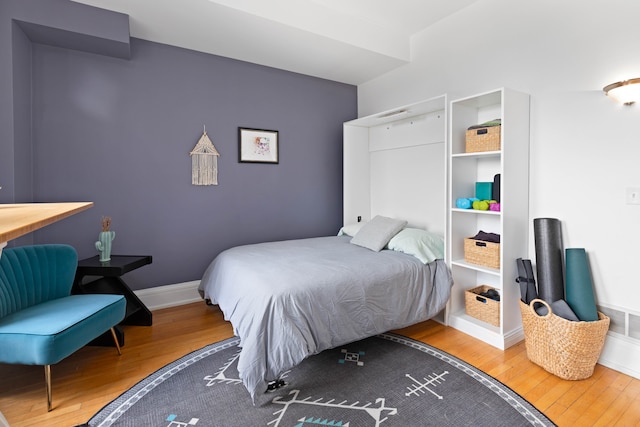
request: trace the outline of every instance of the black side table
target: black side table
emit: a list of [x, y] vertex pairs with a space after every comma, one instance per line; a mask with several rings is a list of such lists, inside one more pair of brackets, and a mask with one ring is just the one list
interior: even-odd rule
[[[152, 256], [134, 256], [112, 255], [110, 261], [101, 262], [98, 254], [95, 257], [79, 260], [73, 287], [71, 292], [77, 294], [86, 293], [119, 294], [124, 296], [126, 300], [126, 312], [125, 317], [121, 324], [147, 326], [152, 325], [152, 313], [121, 278], [126, 273], [152, 263]], [[122, 346], [124, 343], [124, 335], [121, 328], [116, 328], [116, 334]], [[96, 279], [83, 284], [83, 279], [87, 276], [100, 276]]]

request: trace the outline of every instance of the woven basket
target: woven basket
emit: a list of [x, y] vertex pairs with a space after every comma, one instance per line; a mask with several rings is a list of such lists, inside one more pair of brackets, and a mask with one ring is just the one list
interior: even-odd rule
[[465, 291], [465, 310], [468, 315], [485, 322], [500, 327], [500, 302], [480, 295], [479, 294], [495, 288], [486, 285], [482, 285]]
[[496, 243], [477, 240], [470, 238], [464, 238], [464, 260], [470, 263], [498, 269], [500, 268], [500, 244]]
[[[592, 375], [597, 361], [603, 348], [605, 337], [609, 327], [610, 319], [602, 313], [598, 311], [599, 321], [570, 321], [553, 314], [548, 303], [539, 299], [535, 299], [528, 305], [520, 301], [527, 356], [529, 360], [562, 379], [571, 380], [579, 380], [588, 378]], [[538, 302], [548, 307], [548, 314], [544, 316], [537, 315], [533, 307]]]
[[466, 152], [469, 153], [474, 152], [495, 151], [499, 151], [501, 148], [501, 126], [492, 126], [490, 127], [479, 128], [468, 130], [466, 132]]

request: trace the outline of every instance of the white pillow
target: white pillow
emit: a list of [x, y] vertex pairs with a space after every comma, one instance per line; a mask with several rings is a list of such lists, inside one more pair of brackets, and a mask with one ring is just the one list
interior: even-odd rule
[[390, 249], [412, 255], [419, 259], [422, 263], [427, 264], [437, 259], [444, 259], [444, 238], [437, 234], [429, 232], [425, 230], [413, 228], [405, 228], [394, 236], [389, 242], [387, 246]]
[[346, 235], [352, 237], [364, 226], [365, 222], [361, 222], [357, 223], [346, 225], [341, 228], [338, 233], [338, 236]]
[[384, 248], [393, 236], [397, 234], [407, 223], [407, 221], [395, 219], [377, 215], [363, 226], [351, 239], [351, 243], [370, 249], [377, 252]]

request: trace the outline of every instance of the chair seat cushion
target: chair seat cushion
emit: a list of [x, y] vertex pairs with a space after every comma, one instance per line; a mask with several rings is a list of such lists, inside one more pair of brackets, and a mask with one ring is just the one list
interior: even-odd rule
[[0, 319], [0, 362], [9, 363], [41, 365], [55, 364], [85, 345], [124, 319], [126, 308], [126, 300], [122, 295], [100, 294], [87, 294], [85, 295], [73, 295], [48, 301], [19, 311]]

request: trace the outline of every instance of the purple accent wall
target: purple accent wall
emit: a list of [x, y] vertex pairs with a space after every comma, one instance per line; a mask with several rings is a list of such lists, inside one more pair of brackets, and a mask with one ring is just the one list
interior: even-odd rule
[[13, 56], [12, 60], [13, 70], [13, 107], [14, 139], [13, 149], [15, 164], [21, 166], [15, 169], [15, 202], [20, 203], [33, 201], [33, 174], [31, 162], [32, 155], [31, 136], [31, 74], [32, 54], [31, 43], [21, 30], [14, 23], [12, 30]]
[[[94, 208], [33, 233], [34, 243], [62, 242], [74, 245], [82, 258], [98, 254], [94, 247], [103, 214], [112, 217], [115, 234], [113, 253], [153, 255], [153, 264], [127, 274], [125, 280], [137, 289], [200, 279], [207, 265], [220, 251], [240, 244], [335, 234], [342, 222], [342, 123], [357, 116], [357, 87], [137, 39], [131, 39], [129, 60], [36, 43], [31, 44], [32, 105], [31, 118], [33, 201], [94, 201]], [[279, 164], [238, 163], [238, 126], [279, 130]], [[200, 137], [204, 125], [219, 153], [219, 186], [191, 186], [191, 160], [189, 153]]]
[[[31, 146], [32, 131], [31, 126], [31, 47], [33, 43], [42, 43], [126, 58], [130, 54], [128, 17], [123, 14], [96, 8], [67, 0], [0, 0], [0, 188], [0, 203], [32, 202], [32, 177], [29, 151]], [[34, 237], [26, 236], [19, 242], [32, 242]]]

